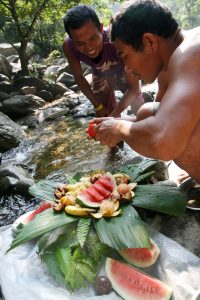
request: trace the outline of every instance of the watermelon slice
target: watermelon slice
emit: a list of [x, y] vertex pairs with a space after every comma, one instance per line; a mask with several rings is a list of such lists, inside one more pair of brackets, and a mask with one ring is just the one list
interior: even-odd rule
[[165, 283], [142, 272], [128, 265], [122, 263], [116, 260], [107, 257], [106, 262], [106, 274], [112, 284], [114, 290], [125, 300], [166, 300], [170, 299], [172, 293], [172, 289]]
[[115, 179], [112, 175], [111, 173], [107, 172], [98, 180], [91, 186], [85, 190], [80, 193], [77, 197], [76, 202], [77, 202], [83, 206], [90, 207], [99, 207], [102, 202], [106, 200], [110, 200], [110, 199], [112, 192], [116, 190], [116, 183]]
[[137, 267], [143, 268], [148, 267], [154, 264], [156, 261], [160, 253], [160, 250], [156, 244], [151, 238], [150, 240], [150, 248], [133, 248], [125, 249], [119, 252], [122, 257], [129, 263]]
[[42, 203], [37, 209], [36, 209], [28, 214], [24, 217], [22, 222], [23, 224], [27, 224], [28, 223], [34, 219], [36, 215], [52, 207], [53, 207], [53, 203], [47, 202]]

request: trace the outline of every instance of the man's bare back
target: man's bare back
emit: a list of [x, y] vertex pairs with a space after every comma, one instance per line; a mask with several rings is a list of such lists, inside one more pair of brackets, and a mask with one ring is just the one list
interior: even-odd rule
[[[182, 150], [174, 160], [181, 168], [185, 170], [198, 182], [200, 182], [200, 140], [200, 27], [183, 32], [184, 39], [183, 41], [171, 56], [169, 64], [169, 84], [168, 88], [176, 91], [177, 87], [174, 87], [174, 82], [180, 82], [178, 86], [180, 90], [178, 93], [180, 95], [176, 103], [176, 97], [175, 99], [176, 92], [173, 93], [175, 105], [174, 108], [174, 113], [177, 119], [176, 123], [180, 123], [179, 126], [183, 125], [183, 129], [178, 131], [180, 136], [179, 138], [183, 140]], [[186, 97], [183, 96], [185, 92]]]

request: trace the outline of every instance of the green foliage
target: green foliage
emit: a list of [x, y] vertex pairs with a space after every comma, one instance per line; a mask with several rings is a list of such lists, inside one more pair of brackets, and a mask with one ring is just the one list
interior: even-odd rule
[[138, 185], [135, 189], [135, 196], [133, 199], [133, 206], [139, 207], [166, 214], [176, 216], [185, 216], [187, 196], [184, 193], [180, 192], [178, 188], [170, 186], [164, 185], [159, 185], [153, 184], [151, 185]]
[[188, 29], [193, 28], [199, 26], [200, 22], [200, 0], [175, 0], [177, 1], [171, 0], [163, 0], [162, 2], [169, 7], [170, 10], [172, 11], [173, 15], [177, 20], [180, 26], [184, 29]]
[[51, 65], [54, 59], [55, 60], [56, 58], [60, 58], [61, 57], [61, 53], [57, 50], [54, 50], [50, 53], [49, 54], [45, 61], [47, 65]]
[[32, 240], [35, 238], [39, 237], [44, 234], [71, 222], [77, 222], [78, 218], [70, 216], [65, 214], [64, 212], [59, 214], [53, 213], [52, 207], [39, 214], [30, 222], [23, 227], [12, 242], [9, 249], [6, 251], [9, 251], [22, 244]]
[[92, 283], [94, 280], [101, 264], [102, 259], [108, 255], [110, 251], [109, 247], [108, 247], [101, 243], [98, 237], [95, 233], [91, 231], [88, 236], [86, 243], [83, 247], [80, 246], [76, 237], [78, 236], [77, 231], [74, 224], [71, 224], [70, 236], [68, 235], [69, 231], [69, 227], [66, 227], [63, 234], [59, 236], [52, 244], [48, 244], [49, 235], [41, 238], [38, 244], [39, 250], [39, 255], [41, 259], [45, 264], [49, 272], [59, 283], [63, 283], [63, 279], [65, 281], [69, 289], [74, 290], [82, 287], [86, 287], [88, 283]]
[[77, 234], [77, 239], [81, 247], [83, 247], [85, 242], [87, 238], [87, 236], [89, 232], [91, 222], [91, 218], [83, 218], [81, 219], [80, 219], [78, 223]]
[[128, 248], [150, 248], [150, 243], [148, 234], [136, 210], [129, 204], [121, 208], [123, 210], [119, 216], [112, 218], [102, 218], [95, 222], [95, 227], [97, 232], [100, 239], [104, 244], [108, 245], [116, 250], [120, 250]]
[[147, 178], [155, 172], [153, 171], [148, 172], [149, 169], [156, 166], [158, 164], [158, 160], [148, 159], [144, 159], [139, 163], [130, 165], [126, 165], [119, 168], [116, 172], [120, 172], [128, 174], [131, 178], [131, 182], [139, 182]]
[[41, 200], [50, 201], [54, 201], [54, 193], [55, 189], [59, 184], [59, 183], [51, 181], [46, 180], [42, 180], [37, 183], [33, 184], [29, 189], [29, 193], [35, 197], [37, 197], [41, 199]]

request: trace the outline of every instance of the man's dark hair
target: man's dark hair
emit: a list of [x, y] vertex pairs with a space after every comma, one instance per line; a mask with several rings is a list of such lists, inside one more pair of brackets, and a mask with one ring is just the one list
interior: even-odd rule
[[77, 5], [69, 10], [64, 18], [64, 25], [65, 29], [69, 36], [70, 36], [70, 29], [78, 29], [82, 27], [88, 20], [91, 20], [100, 31], [100, 22], [98, 17], [96, 13], [90, 6], [84, 5]]
[[143, 50], [143, 45], [142, 38], [144, 33], [152, 33], [162, 37], [167, 38], [173, 35], [176, 31], [178, 27], [178, 23], [173, 17], [171, 13], [168, 8], [164, 6], [153, 0], [137, 0], [124, 11], [120, 13], [116, 18], [112, 26], [111, 37], [113, 41], [118, 38], [126, 44], [131, 45], [137, 51]]

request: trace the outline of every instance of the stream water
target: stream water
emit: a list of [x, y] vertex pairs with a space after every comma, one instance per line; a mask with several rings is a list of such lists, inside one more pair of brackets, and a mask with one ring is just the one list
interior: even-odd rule
[[[137, 154], [126, 144], [121, 148], [117, 148], [112, 150], [105, 146], [102, 146], [97, 142], [88, 139], [85, 130], [87, 128], [88, 118], [76, 119], [63, 117], [53, 121], [42, 123], [38, 128], [27, 131], [27, 139], [17, 147], [3, 154], [2, 159], [2, 163], [8, 161], [13, 161], [28, 166], [33, 174], [35, 182], [45, 178], [60, 182], [66, 181], [66, 176], [72, 176], [79, 171], [86, 171], [98, 169], [104, 169], [108, 170], [133, 159], [137, 159]], [[39, 203], [39, 199], [25, 198], [19, 195], [6, 195], [0, 198], [0, 226], [12, 223], [15, 219], [26, 211], [31, 210]]]

